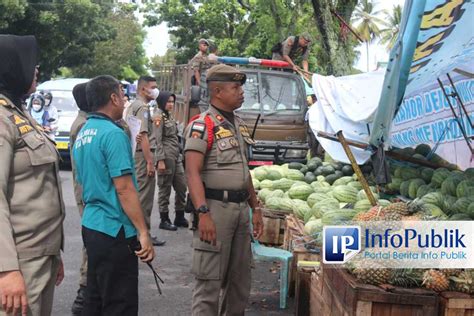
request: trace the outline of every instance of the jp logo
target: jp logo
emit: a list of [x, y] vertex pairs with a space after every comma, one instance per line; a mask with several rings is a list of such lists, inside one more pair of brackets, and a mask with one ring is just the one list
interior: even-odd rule
[[323, 263], [339, 264], [343, 264], [360, 252], [361, 248], [361, 240], [360, 227], [356, 226], [325, 226], [323, 230]]

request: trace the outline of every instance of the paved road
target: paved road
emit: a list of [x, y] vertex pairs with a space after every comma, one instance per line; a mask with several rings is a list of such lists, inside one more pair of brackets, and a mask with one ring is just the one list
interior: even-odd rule
[[[188, 229], [181, 229], [176, 232], [158, 230], [159, 218], [157, 205], [152, 214], [152, 233], [167, 241], [166, 246], [156, 248], [157, 254], [154, 264], [158, 269], [160, 275], [164, 280], [163, 295], [159, 296], [155, 285], [153, 275], [146, 265], [140, 263], [139, 290], [140, 309], [138, 315], [158, 315], [162, 316], [177, 315], [191, 315], [190, 311], [193, 282], [193, 278], [190, 273], [191, 259], [192, 255], [190, 246], [192, 235]], [[61, 174], [66, 210], [66, 217], [64, 228], [66, 238], [63, 258], [65, 267], [65, 278], [62, 284], [56, 289], [54, 302], [53, 315], [70, 315], [70, 307], [74, 299], [78, 286], [78, 274], [81, 257], [82, 242], [80, 232], [80, 221], [76, 207], [72, 187], [72, 176], [70, 171], [64, 170]], [[257, 262], [253, 274], [252, 293], [246, 315], [293, 315], [292, 300], [290, 306], [287, 310], [278, 310], [279, 294], [278, 272], [273, 263]]]

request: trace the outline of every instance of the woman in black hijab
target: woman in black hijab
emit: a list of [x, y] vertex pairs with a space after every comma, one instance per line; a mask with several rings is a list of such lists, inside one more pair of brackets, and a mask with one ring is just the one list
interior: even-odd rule
[[[161, 91], [156, 100], [158, 105], [158, 109], [154, 115], [153, 120], [154, 121], [153, 128], [157, 143], [157, 148], [155, 152], [157, 163], [159, 194], [158, 201], [161, 220], [159, 228], [170, 230], [177, 230], [173, 227], [188, 227], [188, 223], [184, 216], [185, 201], [187, 188], [182, 161], [181, 149], [178, 133], [177, 123], [171, 114], [173, 110], [176, 99], [175, 95], [167, 91]], [[172, 186], [176, 192], [175, 201], [175, 210], [176, 214], [173, 226], [169, 217], [169, 200]]]
[[60, 285], [64, 275], [60, 252], [63, 243], [62, 224], [64, 216], [64, 205], [60, 186], [59, 171], [59, 158], [54, 144], [29, 114], [22, 107], [22, 100], [36, 90], [37, 62], [38, 48], [35, 38], [31, 36], [0, 35], [0, 222], [0, 242], [2, 249], [0, 253], [0, 289], [2, 304], [0, 309], [8, 313], [30, 315], [51, 315], [55, 284]]

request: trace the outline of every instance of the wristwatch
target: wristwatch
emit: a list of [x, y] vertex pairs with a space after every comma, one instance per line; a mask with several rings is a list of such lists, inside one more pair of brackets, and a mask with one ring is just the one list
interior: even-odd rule
[[208, 207], [206, 206], [208, 205], [202, 205], [196, 210], [199, 214], [200, 213], [204, 214], [209, 212], [210, 211]]

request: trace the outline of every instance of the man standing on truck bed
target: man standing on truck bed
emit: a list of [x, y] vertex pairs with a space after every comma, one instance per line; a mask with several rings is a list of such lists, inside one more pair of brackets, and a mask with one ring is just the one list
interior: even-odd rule
[[[258, 204], [248, 168], [247, 146], [254, 143], [244, 122], [234, 114], [234, 110], [240, 108], [244, 100], [242, 86], [246, 80], [246, 75], [233, 67], [222, 64], [212, 67], [206, 74], [210, 97], [209, 110], [202, 113], [186, 128], [185, 157], [189, 191], [199, 223], [194, 235], [192, 244], [194, 249], [192, 271], [196, 278], [196, 284], [193, 294], [192, 315], [243, 315], [245, 310], [250, 292], [251, 278], [251, 240], [249, 224], [252, 220], [255, 237], [259, 237], [263, 230], [262, 214]], [[221, 290], [223, 291], [221, 309], [219, 314], [219, 299]], [[252, 219], [250, 217], [249, 206], [254, 210]]]
[[199, 52], [195, 55], [191, 61], [191, 65], [194, 73], [194, 76], [192, 81], [192, 85], [196, 85], [199, 86], [201, 81], [201, 74], [210, 67], [208, 58], [208, 54], [209, 42], [205, 39], [199, 39]]
[[289, 36], [284, 42], [278, 43], [272, 47], [272, 60], [279, 60], [288, 62], [295, 71], [298, 67], [295, 63], [296, 59], [301, 56], [303, 69], [304, 71], [308, 72], [308, 66], [309, 46], [311, 42], [311, 38], [309, 34], [305, 32], [300, 36]]

